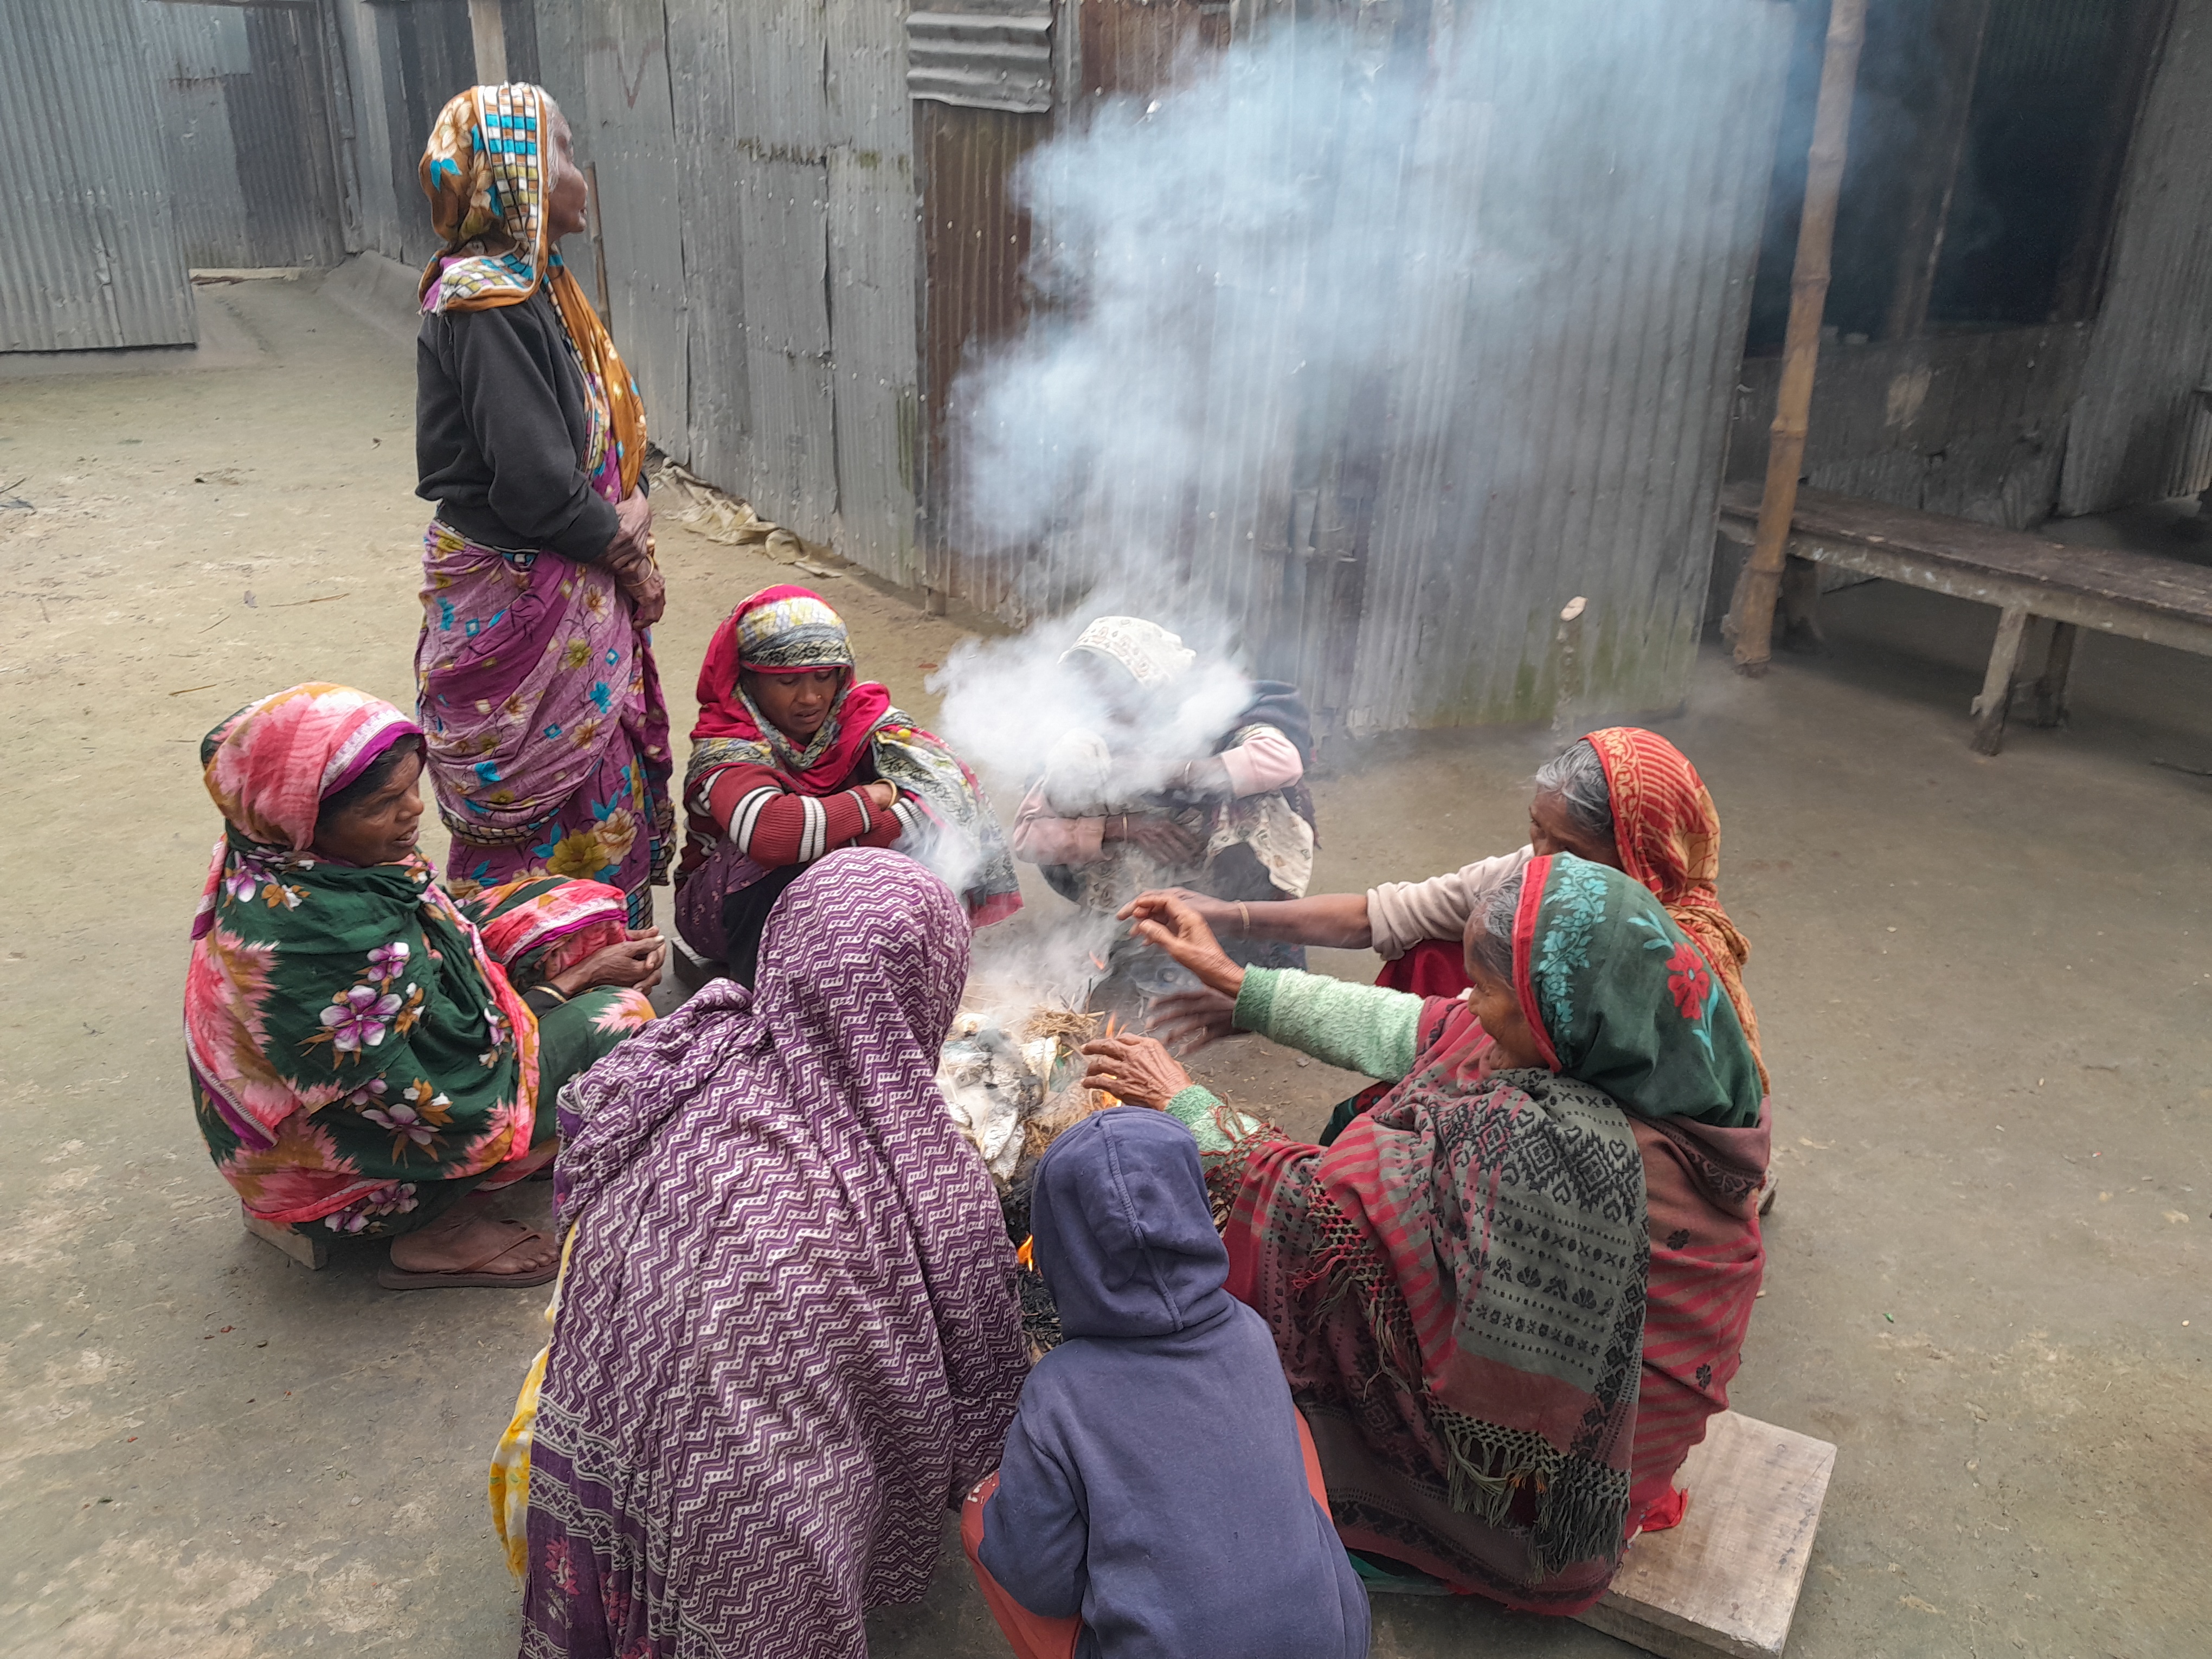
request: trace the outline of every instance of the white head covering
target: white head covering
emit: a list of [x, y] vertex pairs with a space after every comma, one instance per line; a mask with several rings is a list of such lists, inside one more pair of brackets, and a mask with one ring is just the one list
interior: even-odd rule
[[1060, 659], [1066, 663], [1079, 652], [1106, 659], [1123, 667], [1146, 692], [1159, 691], [1182, 677], [1194, 664], [1197, 653], [1184, 647], [1179, 636], [1149, 621], [1127, 616], [1105, 616], [1092, 621]]

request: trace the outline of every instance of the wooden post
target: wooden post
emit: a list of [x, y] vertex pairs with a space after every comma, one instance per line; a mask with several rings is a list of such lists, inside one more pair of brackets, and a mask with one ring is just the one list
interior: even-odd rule
[[1831, 255], [1859, 54], [1863, 40], [1866, 0], [1832, 0], [1808, 170], [1806, 195], [1796, 253], [1783, 370], [1771, 434], [1768, 466], [1753, 552], [1744, 571], [1737, 594], [1735, 659], [1741, 672], [1763, 675], [1770, 661], [1773, 618], [1808, 434], [1809, 408], [1819, 353], [1820, 331], [1830, 278]]
[[601, 222], [599, 194], [595, 162], [588, 162], [581, 168], [587, 183], [589, 219], [589, 235], [593, 248], [597, 285], [597, 307], [602, 323], [611, 326], [611, 299]]
[[2043, 671], [2034, 685], [2035, 708], [2034, 724], [2043, 727], [2063, 726], [2069, 723], [2068, 684], [2078, 629], [2077, 624], [2055, 622], [2046, 647]]
[[2023, 605], [2002, 606], [1982, 692], [1973, 702], [1972, 710], [1976, 718], [1970, 744], [1977, 753], [1994, 757], [2001, 749], [2029, 612]]
[[468, 0], [477, 84], [501, 84], [507, 81], [506, 58], [501, 0]]
[[1561, 611], [1555, 638], [1559, 650], [1559, 675], [1552, 724], [1552, 736], [1555, 748], [1561, 747], [1580, 734], [1572, 729], [1583, 690], [1581, 644], [1587, 598], [1577, 595]]

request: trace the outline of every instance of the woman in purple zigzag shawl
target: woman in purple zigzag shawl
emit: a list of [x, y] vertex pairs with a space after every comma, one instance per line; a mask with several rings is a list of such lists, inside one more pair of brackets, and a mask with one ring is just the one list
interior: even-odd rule
[[941, 1108], [934, 1072], [967, 973], [969, 927], [957, 899], [937, 877], [902, 854], [860, 848], [831, 853], [789, 888], [767, 922], [756, 990], [718, 980], [562, 1092], [558, 1214], [568, 1251], [529, 1457], [524, 1659], [668, 1659], [744, 1655], [865, 1659], [869, 1609], [919, 1599], [929, 1582], [948, 1508], [995, 1464], [1028, 1364], [1012, 1285], [1013, 1261], [990, 1179]]

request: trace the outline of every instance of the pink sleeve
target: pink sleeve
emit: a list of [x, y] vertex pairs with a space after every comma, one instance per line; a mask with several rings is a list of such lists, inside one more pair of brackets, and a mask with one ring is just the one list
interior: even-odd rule
[[1042, 782], [1031, 788], [1022, 801], [1008, 839], [1015, 856], [1031, 864], [1080, 866], [1097, 861], [1102, 855], [1103, 817], [1064, 818], [1054, 816], [1046, 804]]
[[1303, 776], [1303, 761], [1296, 746], [1277, 727], [1259, 726], [1240, 744], [1222, 752], [1219, 758], [1226, 770], [1233, 795], [1245, 797], [1281, 788], [1298, 781]]

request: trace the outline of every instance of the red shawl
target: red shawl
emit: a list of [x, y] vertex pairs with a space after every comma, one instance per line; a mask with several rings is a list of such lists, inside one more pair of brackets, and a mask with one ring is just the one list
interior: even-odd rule
[[1753, 1062], [1730, 1003], [1715, 995], [1699, 951], [1627, 873], [1563, 856], [1529, 863], [1515, 942], [1516, 990], [1546, 1053], [1565, 1073], [1492, 1070], [1496, 1048], [1462, 999], [1424, 1004], [1414, 1066], [1324, 1153], [1263, 1129], [1206, 1161], [1232, 1263], [1229, 1289], [1264, 1316], [1320, 1451], [1336, 1523], [1346, 1541], [1525, 1610], [1572, 1614], [1602, 1595], [1626, 1538], [1671, 1492], [1671, 1477], [1726, 1400], [1764, 1260], [1753, 1205], [1765, 1165], [1767, 1132]]

